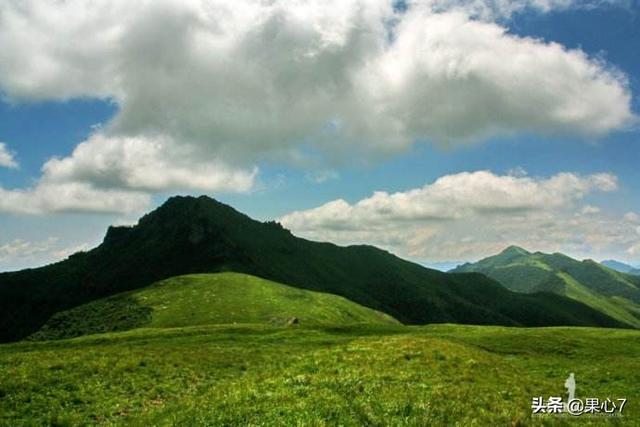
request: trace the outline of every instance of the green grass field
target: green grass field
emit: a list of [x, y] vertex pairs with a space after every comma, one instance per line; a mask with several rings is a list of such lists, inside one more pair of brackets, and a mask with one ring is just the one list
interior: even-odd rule
[[332, 425], [499, 426], [522, 425], [573, 425], [575, 420], [551, 416], [531, 417], [531, 402], [533, 396], [564, 396], [564, 379], [573, 371], [576, 375], [577, 397], [628, 398], [623, 418], [581, 418], [575, 425], [640, 425], [640, 331], [582, 328], [542, 328], [534, 329], [441, 325], [414, 327], [391, 325], [329, 327], [248, 325], [218, 325], [177, 328], [146, 328], [56, 341], [7, 344], [0, 346], [0, 424], [9, 426], [32, 425]]
[[90, 334], [128, 330], [141, 327], [161, 328], [221, 324], [260, 324], [283, 325], [295, 317], [302, 325], [339, 325], [359, 323], [376, 324], [399, 324], [396, 320], [386, 314], [364, 307], [346, 299], [335, 295], [299, 289], [245, 274], [228, 272], [215, 274], [198, 274], [173, 277], [141, 289], [118, 294], [114, 296], [94, 301], [55, 315], [31, 338], [35, 340], [68, 338]]

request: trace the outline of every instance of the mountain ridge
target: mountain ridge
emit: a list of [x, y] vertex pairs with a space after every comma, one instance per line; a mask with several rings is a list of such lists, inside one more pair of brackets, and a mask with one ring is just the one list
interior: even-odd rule
[[313, 291], [327, 292], [345, 297], [363, 306], [384, 312], [404, 323], [414, 324], [435, 323], [466, 323], [537, 326], [569, 325], [625, 327], [623, 323], [564, 297], [551, 294], [539, 295], [520, 295], [506, 289], [498, 283], [481, 274], [450, 274], [428, 269], [372, 246], [363, 245], [343, 247], [324, 242], [315, 242], [297, 237], [277, 223], [256, 221], [230, 207], [208, 197], [175, 196], [153, 211], [145, 215], [133, 227], [109, 227], [102, 243], [92, 250], [75, 254], [63, 261], [40, 268], [0, 274], [0, 341], [20, 339], [34, 332], [56, 313], [110, 295], [143, 287], [160, 280], [180, 275], [234, 271]]
[[600, 263], [607, 267], [622, 273], [630, 274], [635, 275], [640, 275], [640, 268], [635, 267], [628, 264], [624, 263], [614, 260], [605, 260]]
[[525, 293], [545, 291], [567, 296], [611, 315], [619, 320], [640, 327], [640, 277], [619, 272], [590, 259], [580, 261], [560, 253], [547, 254], [540, 252], [533, 253], [526, 251], [516, 254], [508, 248], [499, 254], [485, 258], [475, 263], [467, 263], [450, 271], [455, 272], [478, 272], [488, 275], [512, 290]]

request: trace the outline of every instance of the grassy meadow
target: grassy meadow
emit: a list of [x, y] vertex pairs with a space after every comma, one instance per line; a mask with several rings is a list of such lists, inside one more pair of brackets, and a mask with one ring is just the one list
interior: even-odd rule
[[157, 282], [150, 286], [101, 299], [56, 314], [37, 332], [29, 338], [33, 340], [59, 339], [99, 333], [123, 331], [141, 327], [161, 328], [221, 324], [261, 324], [284, 325], [293, 318], [305, 325], [334, 325], [359, 323], [374, 324], [399, 324], [397, 320], [381, 312], [364, 307], [340, 296], [296, 288], [250, 275], [231, 272], [212, 274], [196, 274], [174, 277]]
[[[541, 425], [640, 425], [640, 331], [587, 328], [517, 328], [482, 326], [436, 325], [416, 327], [381, 325], [331, 327], [296, 325], [289, 327], [247, 324], [198, 326], [175, 328], [145, 328], [55, 341], [25, 342], [0, 345], [0, 425], [12, 426], [33, 425], [337, 425], [494, 426]], [[533, 396], [565, 396], [564, 381], [570, 372], [575, 372], [578, 397], [628, 398], [622, 418], [581, 417], [577, 420], [548, 415], [531, 417], [531, 402]]]

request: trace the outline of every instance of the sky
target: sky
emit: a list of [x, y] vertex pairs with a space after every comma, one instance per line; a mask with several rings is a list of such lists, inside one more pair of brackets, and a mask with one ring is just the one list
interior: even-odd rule
[[342, 244], [372, 244], [424, 265], [439, 266], [478, 260], [513, 244], [546, 252], [562, 252], [578, 258], [614, 259], [640, 266], [640, 54], [640, 3], [636, 0], [417, 0], [400, 2], [380, 0], [277, 1], [165, 0], [130, 2], [122, 0], [6, 0], [0, 3], [0, 272], [43, 265], [100, 244], [108, 225], [129, 225], [174, 194], [209, 195], [257, 219], [276, 219], [299, 236]]

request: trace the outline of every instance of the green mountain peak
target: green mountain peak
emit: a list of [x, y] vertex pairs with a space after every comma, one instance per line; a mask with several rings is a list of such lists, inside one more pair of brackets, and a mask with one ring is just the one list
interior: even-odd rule
[[551, 292], [580, 301], [619, 320], [640, 328], [640, 277], [615, 271], [589, 259], [580, 261], [558, 252], [549, 255], [541, 252], [530, 253], [516, 246], [511, 246], [497, 255], [491, 256], [472, 264], [466, 264], [457, 268], [452, 272], [477, 272], [487, 275], [511, 290], [524, 293]]
[[523, 248], [515, 245], [511, 245], [506, 248], [499, 254], [504, 255], [530, 255], [531, 253]]

